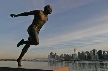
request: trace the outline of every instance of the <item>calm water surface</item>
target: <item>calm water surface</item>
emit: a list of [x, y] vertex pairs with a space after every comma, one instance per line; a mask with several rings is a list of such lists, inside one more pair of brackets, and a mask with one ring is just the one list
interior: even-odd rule
[[[65, 67], [65, 66], [69, 67], [69, 71], [108, 71], [108, 61], [103, 62], [91, 61], [76, 61], [75, 63], [73, 62], [40, 62], [26, 61], [22, 61], [22, 66], [23, 64], [22, 68], [34, 68], [41, 69], [39, 68], [43, 69], [41, 68], [46, 69], [54, 68], [55, 66], [55, 68], [58, 67]], [[17, 68], [17, 62], [15, 61], [0, 61], [0, 67], [8, 67]]]

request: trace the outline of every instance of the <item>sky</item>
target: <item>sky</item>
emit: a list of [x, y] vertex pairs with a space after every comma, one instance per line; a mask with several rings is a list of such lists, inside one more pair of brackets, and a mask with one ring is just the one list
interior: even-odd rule
[[58, 55], [63, 54], [70, 54], [74, 53], [74, 48], [76, 48], [79, 52], [84, 51], [89, 51], [93, 49], [108, 51], [108, 0], [12, 0], [4, 1], [6, 0], [1, 0], [0, 3], [0, 47], [0, 59], [7, 58], [5, 59], [13, 58], [17, 59], [20, 54], [22, 49], [25, 46], [23, 45], [17, 48], [17, 43], [22, 39], [27, 40], [29, 35], [28, 36], [27, 30], [28, 26], [32, 23], [33, 17], [33, 15], [27, 16], [20, 16], [15, 18], [11, 18], [10, 15], [11, 14], [19, 14], [24, 12], [28, 12], [34, 10], [43, 10], [45, 5], [51, 5], [52, 7], [52, 14], [49, 14], [48, 16], [48, 20], [45, 25], [44, 25], [40, 31], [39, 36], [39, 41], [40, 41], [39, 45], [35, 46], [36, 45], [31, 45], [28, 51], [23, 58], [26, 59], [33, 59], [39, 57], [47, 57], [50, 53], [51, 52], [57, 53]]

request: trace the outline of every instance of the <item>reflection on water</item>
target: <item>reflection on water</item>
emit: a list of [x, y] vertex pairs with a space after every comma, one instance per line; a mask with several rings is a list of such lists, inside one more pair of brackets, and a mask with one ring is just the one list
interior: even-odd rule
[[[22, 61], [22, 65], [24, 65], [21, 67], [26, 68], [35, 68], [44, 67], [44, 70], [46, 68], [55, 67], [53, 66], [57, 67], [61, 67], [68, 66], [69, 67], [69, 71], [108, 71], [108, 62], [107, 61], [105, 62], [91, 61], [80, 61], [72, 62], [74, 61], [68, 62], [70, 61], [58, 62], [42, 62], [28, 61]], [[15, 61], [0, 61], [0, 67], [13, 67], [17, 68], [17, 62]]]
[[89, 61], [83, 61], [79, 62], [81, 61], [76, 61], [75, 63], [73, 62], [69, 62], [65, 61], [67, 62], [49, 62], [48, 65], [51, 66], [61, 66], [59, 65], [64, 66], [68, 66], [69, 67], [69, 71], [108, 71], [108, 62], [103, 62]]

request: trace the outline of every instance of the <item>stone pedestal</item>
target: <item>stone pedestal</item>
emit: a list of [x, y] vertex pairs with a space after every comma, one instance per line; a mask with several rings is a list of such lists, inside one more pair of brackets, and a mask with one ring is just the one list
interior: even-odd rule
[[45, 68], [38, 69], [37, 67], [37, 69], [33, 68], [35, 69], [30, 69], [20, 68], [16, 68], [4, 67], [0, 67], [0, 71], [68, 71], [68, 67], [66, 67], [58, 68], [60, 67], [56, 68], [58, 67], [47, 68], [43, 69]]

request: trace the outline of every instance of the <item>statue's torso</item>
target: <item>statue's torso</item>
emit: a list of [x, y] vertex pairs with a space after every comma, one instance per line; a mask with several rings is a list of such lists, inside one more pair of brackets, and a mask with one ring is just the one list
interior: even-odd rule
[[40, 30], [44, 24], [45, 24], [48, 19], [48, 16], [44, 14], [44, 12], [40, 10], [39, 11], [39, 12], [34, 15], [34, 19], [33, 20], [32, 25], [36, 27], [39, 32]]

